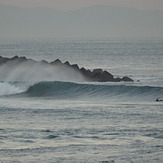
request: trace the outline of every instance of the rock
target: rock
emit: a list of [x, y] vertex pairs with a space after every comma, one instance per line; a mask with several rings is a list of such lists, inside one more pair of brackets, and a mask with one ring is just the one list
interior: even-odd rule
[[56, 61], [50, 62], [50, 63], [44, 60], [40, 61], [35, 61], [31, 59], [27, 59], [26, 57], [21, 57], [15, 56], [11, 58], [7, 58], [0, 56], [0, 66], [9, 63], [7, 62], [14, 63], [15, 66], [17, 66], [17, 64], [20, 64], [25, 62], [29, 67], [34, 65], [36, 64], [44, 66], [45, 64], [50, 67], [53, 66], [58, 66], [58, 69], [62, 69], [60, 70], [66, 72], [69, 74], [74, 74], [75, 71], [76, 75], [82, 76], [85, 80], [85, 81], [110, 82], [119, 82], [123, 81], [128, 82], [133, 82], [133, 79], [129, 78], [130, 77], [125, 76], [122, 78], [114, 78], [114, 76], [110, 73], [107, 71], [103, 71], [103, 70], [99, 68], [92, 71], [88, 70], [83, 67], [80, 70], [79, 67], [77, 64], [69, 65], [71, 64], [67, 61], [64, 63], [63, 63], [58, 59], [54, 60]]
[[64, 64], [68, 66], [70, 66], [70, 64], [67, 60]]
[[105, 77], [109, 78], [113, 78], [114, 76], [110, 73], [106, 71], [105, 71], [102, 73], [106, 76]]
[[0, 65], [2, 65], [9, 61], [10, 59], [9, 58], [1, 57], [0, 58]]
[[27, 61], [27, 58], [25, 57], [21, 57], [17, 60], [20, 62], [24, 62]]
[[9, 60], [13, 60], [11, 61], [15, 60], [18, 60], [20, 58], [18, 56], [15, 56]]
[[92, 77], [92, 72], [90, 70], [86, 70], [83, 66], [80, 70], [80, 73], [85, 77], [87, 81], [92, 81], [93, 80]]
[[102, 82], [103, 81], [103, 77], [102, 72], [94, 71], [93, 71], [91, 75], [94, 82], [95, 81]]
[[121, 78], [117, 77], [118, 78], [114, 78], [114, 82], [121, 82], [123, 80]]
[[114, 81], [114, 76], [108, 72], [106, 71], [101, 70], [103, 69], [95, 69], [93, 70], [91, 75], [93, 79], [91, 80], [101, 82]]
[[94, 74], [98, 74], [103, 73], [103, 70], [101, 69], [95, 69], [91, 72]]
[[44, 64], [49, 64], [46, 60], [42, 60], [41, 63]]
[[134, 80], [126, 76], [125, 75], [122, 79], [122, 81], [129, 82], [133, 82]]
[[85, 74], [87, 70], [83, 67], [79, 70], [84, 74], [84, 72]]
[[77, 64], [74, 64], [70, 66], [72, 67], [72, 68], [76, 70], [79, 70], [79, 68]]
[[105, 71], [101, 74], [103, 75], [102, 78], [103, 82], [109, 81], [113, 81], [114, 80], [114, 76], [110, 73], [106, 71]]
[[63, 63], [58, 59], [54, 60], [56, 61], [50, 62], [50, 64], [55, 65], [61, 65]]

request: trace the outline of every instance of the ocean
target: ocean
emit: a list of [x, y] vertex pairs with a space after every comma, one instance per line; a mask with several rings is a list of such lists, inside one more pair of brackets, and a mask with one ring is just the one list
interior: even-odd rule
[[[79, 68], [84, 67], [91, 70], [101, 68], [108, 71], [116, 77], [120, 77], [127, 76], [135, 80], [132, 82], [78, 82], [71, 80], [48, 80], [48, 78], [33, 81], [24, 74], [24, 81], [15, 81], [11, 80], [17, 74], [7, 73], [7, 80], [0, 79], [0, 163], [32, 163], [36, 162], [59, 163], [138, 163], [163, 163], [163, 101], [155, 102], [156, 98], [163, 100], [163, 39], [157, 38], [146, 38], [142, 39], [134, 38], [121, 38], [119, 39], [0, 39], [0, 56], [5, 57], [23, 56], [38, 61], [44, 60], [51, 62], [59, 58], [63, 63], [68, 61], [72, 64], [78, 64]], [[6, 72], [0, 66], [0, 75]]]

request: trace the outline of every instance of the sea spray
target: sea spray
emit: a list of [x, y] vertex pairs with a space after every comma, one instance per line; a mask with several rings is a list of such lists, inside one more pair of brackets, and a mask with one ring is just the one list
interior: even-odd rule
[[28, 84], [24, 82], [25, 83], [20, 83], [14, 82], [16, 83], [12, 82], [0, 82], [0, 96], [10, 95], [17, 94], [24, 92], [29, 88], [31, 84], [28, 83]]

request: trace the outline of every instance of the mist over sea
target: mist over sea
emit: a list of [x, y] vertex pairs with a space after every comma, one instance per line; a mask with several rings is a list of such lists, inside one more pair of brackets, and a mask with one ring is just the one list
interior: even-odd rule
[[[77, 162], [102, 163], [127, 163], [140, 162], [163, 163], [163, 101], [155, 102], [156, 98], [163, 99], [163, 39], [139, 39], [134, 38], [126, 39], [122, 38], [120, 39], [0, 39], [0, 56], [5, 57], [23, 56], [38, 61], [45, 60], [49, 62], [59, 59], [63, 62], [69, 61], [72, 64], [78, 64], [79, 68], [84, 68], [92, 70], [97, 68], [101, 68], [108, 71], [116, 77], [130, 76], [135, 82], [79, 82], [64, 78], [64, 80], [48, 80], [45, 74], [40, 80], [33, 80], [24, 73], [20, 80], [15, 81], [12, 79], [19, 79], [19, 69], [13, 70], [14, 74], [8, 72], [5, 67], [0, 66], [0, 76], [6, 73], [8, 77], [4, 80], [0, 78], [0, 163], [21, 162], [33, 163], [34, 162], [60, 162], [79, 163]], [[59, 73], [53, 75], [58, 79]], [[33, 69], [33, 71], [42, 71], [39, 69]], [[72, 79], [76, 79], [74, 75]]]

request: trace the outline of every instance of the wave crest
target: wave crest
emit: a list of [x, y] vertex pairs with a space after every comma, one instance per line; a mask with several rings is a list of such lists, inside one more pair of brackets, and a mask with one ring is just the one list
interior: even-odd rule
[[0, 96], [8, 95], [17, 94], [23, 92], [25, 91], [19, 87], [15, 85], [10, 83], [0, 82]]
[[130, 96], [128, 97], [135, 96], [141, 96], [139, 97], [146, 96], [159, 97], [163, 95], [163, 88], [161, 87], [141, 86], [136, 86], [116, 85], [109, 85], [85, 84], [81, 84], [69, 82], [64, 82], [57, 81], [53, 82], [40, 82], [35, 84], [28, 89], [25, 93], [26, 95], [34, 97], [45, 97], [49, 96], [59, 98], [66, 98], [83, 97], [81, 96], [90, 97], [98, 97], [123, 96]]
[[47, 81], [43, 82], [39, 82], [31, 85], [31, 84], [23, 88], [22, 87], [23, 83], [0, 83], [0, 95], [8, 95], [19, 94], [22, 98], [22, 96], [29, 97], [45, 97], [63, 99], [75, 98], [80, 97], [80, 98], [84, 97], [88, 98], [95, 97], [101, 98], [116, 97], [120, 98], [123, 97], [137, 97], [135, 98], [141, 97], [139, 98], [146, 97], [154, 98], [158, 97], [162, 97], [163, 93], [163, 87], [142, 86], [126, 85], [119, 85], [99, 84], [86, 84], [74, 83], [70, 82], [52, 81]]

